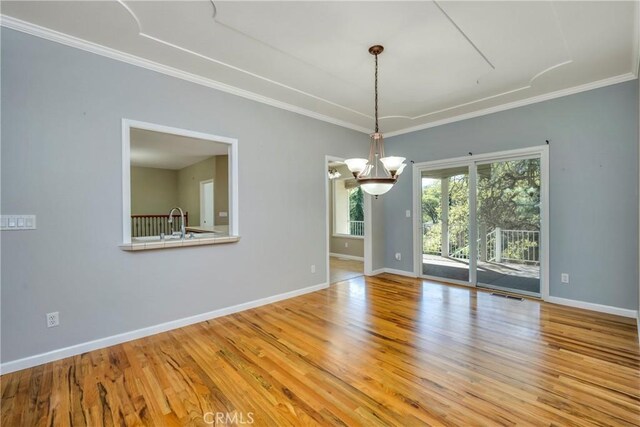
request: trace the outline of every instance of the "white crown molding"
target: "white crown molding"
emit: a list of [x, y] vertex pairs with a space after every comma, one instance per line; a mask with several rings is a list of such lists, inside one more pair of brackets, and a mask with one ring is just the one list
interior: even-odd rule
[[179, 319], [156, 325], [86, 342], [7, 362], [0, 364], [0, 375], [32, 367], [95, 350], [115, 345], [164, 332], [250, 309], [321, 290], [329, 287], [328, 283], [320, 284], [268, 297], [216, 310], [185, 318]]
[[364, 133], [369, 134], [371, 130], [351, 123], [318, 113], [280, 101], [197, 75], [107, 47], [40, 26], [5, 15], [0, 15], [0, 26], [28, 34], [51, 41], [140, 67], [228, 93], [305, 116]]
[[384, 133], [387, 138], [435, 127], [455, 122], [508, 110], [524, 106], [583, 92], [628, 81], [638, 78], [633, 72], [621, 75], [612, 77], [589, 83], [569, 88], [516, 101], [484, 109], [415, 126], [396, 131]]
[[[138, 31], [138, 35], [173, 49], [179, 50], [185, 53], [244, 74], [271, 84], [316, 100], [338, 108], [361, 116], [368, 119], [373, 120], [373, 117], [356, 110], [304, 91], [284, 84], [256, 73], [247, 70], [216, 59], [168, 41], [143, 31], [141, 21], [131, 8], [122, 0], [116, 0], [130, 15], [137, 25]], [[246, 37], [250, 36], [224, 24], [217, 21], [220, 24]], [[211, 4], [214, 9], [214, 19], [216, 12], [215, 5], [212, 0]]]
[[530, 89], [532, 86], [534, 81], [543, 75], [562, 66], [572, 63], [572, 60], [567, 60], [549, 67], [539, 72], [530, 79], [528, 84], [524, 86], [482, 98], [477, 99], [460, 104], [423, 114], [415, 116], [392, 115], [380, 117], [380, 120], [384, 119], [397, 118], [412, 120], [415, 120], [453, 110], [475, 104], [507, 95], [524, 90]]
[[[8, 28], [48, 40], [157, 72], [268, 105], [356, 131], [367, 134], [371, 134], [371, 129], [321, 114], [226, 84], [145, 59], [72, 36], [5, 15], [0, 15], [0, 26]], [[632, 80], [638, 78], [638, 68], [634, 66], [632, 72], [569, 88], [463, 114], [390, 132], [384, 133], [387, 138], [452, 123], [541, 102]], [[637, 28], [634, 44], [634, 62], [640, 64], [640, 28]]]

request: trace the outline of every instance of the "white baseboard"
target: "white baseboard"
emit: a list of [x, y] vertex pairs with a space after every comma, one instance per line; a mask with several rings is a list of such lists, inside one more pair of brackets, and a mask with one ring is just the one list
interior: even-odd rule
[[385, 268], [384, 267], [383, 272], [407, 277], [416, 278], [417, 278], [416, 273], [412, 272], [401, 270], [390, 268]]
[[95, 350], [115, 345], [164, 332], [219, 317], [269, 304], [327, 288], [330, 284], [324, 283], [276, 295], [236, 305], [215, 310], [209, 312], [148, 327], [63, 348], [0, 364], [0, 375], [32, 367]]
[[360, 257], [351, 255], [347, 255], [338, 253], [330, 253], [329, 255], [332, 257], [360, 261], [364, 261], [364, 257]]
[[383, 273], [387, 273], [392, 274], [408, 277], [414, 278], [418, 277], [414, 274], [416, 273], [400, 270], [389, 268], [380, 268], [382, 269], [373, 270], [371, 273], [372, 276], [378, 275]]
[[633, 318], [637, 318], [638, 314], [637, 310], [627, 309], [622, 308], [575, 300], [551, 296], [550, 296], [544, 301], [551, 303], [568, 306], [579, 308], [626, 317]]

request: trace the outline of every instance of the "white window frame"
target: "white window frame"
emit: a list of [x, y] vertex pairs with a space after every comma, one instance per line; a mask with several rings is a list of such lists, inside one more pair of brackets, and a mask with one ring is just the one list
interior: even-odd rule
[[220, 136], [211, 134], [140, 121], [122, 118], [122, 192], [123, 196], [122, 215], [122, 228], [123, 232], [122, 239], [123, 244], [131, 244], [131, 202], [130, 155], [131, 151], [130, 142], [130, 133], [132, 128], [153, 131], [194, 138], [202, 139], [229, 145], [229, 205], [231, 209], [231, 214], [229, 218], [229, 236], [239, 236], [238, 182], [238, 139]]
[[[364, 239], [364, 235], [362, 236], [355, 235], [342, 233], [338, 233], [334, 230], [336, 230], [336, 185], [338, 181], [345, 181], [341, 180], [333, 179], [335, 180], [331, 180], [332, 190], [332, 198], [333, 196], [332, 205], [333, 208], [331, 213], [333, 220], [333, 224], [332, 237], [348, 238], [361, 240]], [[363, 213], [365, 209], [365, 201], [363, 197]], [[363, 227], [364, 225], [364, 219], [363, 221]]]

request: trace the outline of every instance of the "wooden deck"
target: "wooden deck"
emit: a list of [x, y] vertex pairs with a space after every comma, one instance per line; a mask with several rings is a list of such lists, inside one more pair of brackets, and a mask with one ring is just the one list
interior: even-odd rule
[[389, 275], [372, 278], [356, 278], [307, 295], [2, 376], [1, 426], [135, 425], [229, 425], [232, 420], [264, 426], [309, 425], [536, 425], [602, 425], [631, 426], [640, 422], [640, 353], [634, 320], [529, 300], [517, 301], [493, 297], [486, 292]]
[[[540, 269], [539, 265], [530, 265], [510, 262], [506, 261], [501, 263], [478, 261], [477, 280], [480, 285], [484, 284], [499, 287], [517, 292], [518, 290], [533, 293], [540, 293]], [[425, 254], [423, 257], [423, 275], [440, 277], [444, 280], [451, 279], [462, 281], [469, 281], [469, 261], [443, 257], [436, 255], [429, 255]]]

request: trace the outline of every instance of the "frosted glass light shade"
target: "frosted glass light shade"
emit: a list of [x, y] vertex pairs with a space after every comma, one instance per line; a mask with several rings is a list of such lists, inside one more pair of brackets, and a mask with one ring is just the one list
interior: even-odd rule
[[350, 158], [352, 159], [347, 159], [344, 161], [347, 166], [352, 173], [356, 174], [360, 174], [365, 168], [367, 166], [368, 160], [363, 158]]
[[405, 158], [404, 157], [392, 156], [387, 156], [389, 157], [380, 158], [380, 161], [389, 172], [393, 172], [398, 171], [398, 170], [401, 166], [405, 160]]
[[368, 194], [376, 196], [384, 194], [392, 188], [393, 184], [389, 183], [364, 183], [366, 184], [361, 184], [361, 188]]
[[377, 196], [383, 194], [387, 192], [392, 188], [394, 183], [396, 182], [396, 178], [370, 178], [366, 179], [360, 179], [358, 180], [363, 191], [371, 195]]
[[396, 176], [399, 176], [402, 172], [406, 166], [406, 165], [404, 162], [397, 171], [396, 174]]

